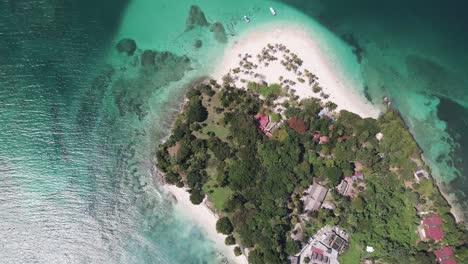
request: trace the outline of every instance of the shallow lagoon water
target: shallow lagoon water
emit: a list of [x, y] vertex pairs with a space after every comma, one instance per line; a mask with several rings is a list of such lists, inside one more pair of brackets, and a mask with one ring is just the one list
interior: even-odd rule
[[[321, 46], [334, 55], [338, 73], [345, 75], [355, 89], [366, 90], [370, 98], [378, 104], [383, 95], [390, 95], [415, 135], [436, 175], [453, 191], [466, 192], [466, 178], [462, 168], [466, 165], [467, 145], [463, 136], [466, 130], [467, 82], [464, 72], [468, 64], [467, 54], [464, 50], [466, 21], [455, 19], [462, 6], [443, 9], [432, 1], [407, 5], [395, 1], [389, 6], [376, 6], [375, 1], [359, 1], [346, 5], [339, 1], [165, 1], [134, 0], [130, 1], [66, 1], [60, 4], [54, 1], [0, 1], [0, 120], [2, 127], [0, 138], [0, 259], [2, 263], [220, 263], [219, 257], [211, 242], [189, 221], [172, 212], [170, 200], [162, 195], [154, 178], [152, 154], [157, 144], [168, 134], [171, 116], [178, 110], [186, 82], [210, 71], [222, 52], [223, 44], [217, 43], [208, 28], [198, 28], [185, 33], [185, 21], [190, 4], [198, 4], [210, 22], [221, 21], [232, 38], [251, 27], [279, 19], [304, 26], [320, 35]], [[135, 38], [139, 48], [171, 52], [171, 60], [156, 72], [144, 73], [131, 60], [115, 53], [114, 44], [123, 37]], [[363, 50], [361, 65], [340, 37], [352, 33]], [[183, 55], [190, 57], [192, 70], [184, 70]], [[199, 51], [193, 48], [193, 39], [202, 39], [203, 46]], [[278, 16], [273, 18], [266, 8], [275, 6]], [[242, 18], [246, 13], [253, 21], [247, 25]]]

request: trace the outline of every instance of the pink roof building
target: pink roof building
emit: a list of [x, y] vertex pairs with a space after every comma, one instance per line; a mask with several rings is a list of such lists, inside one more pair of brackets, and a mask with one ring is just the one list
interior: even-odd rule
[[324, 143], [328, 142], [328, 137], [326, 136], [320, 136], [319, 143]]
[[319, 139], [320, 138], [320, 134], [317, 132], [316, 132], [312, 135], [313, 139]]
[[451, 258], [447, 258], [449, 259], [445, 259], [438, 262], [441, 264], [455, 264], [457, 263], [455, 259]]
[[316, 247], [314, 246], [312, 246], [311, 249], [311, 251], [316, 253], [322, 255], [324, 254], [324, 250]]
[[259, 113], [255, 115], [255, 119], [259, 122], [259, 126], [262, 128], [264, 128], [268, 125], [269, 121], [269, 119], [268, 115], [264, 115]]
[[424, 231], [421, 235], [422, 239], [427, 238], [437, 241], [441, 240], [444, 236], [444, 233], [441, 227], [442, 221], [441, 217], [435, 214], [432, 214], [431, 216], [423, 218], [421, 222], [423, 231]]
[[439, 241], [440, 240], [444, 237], [444, 233], [441, 227], [439, 226], [435, 226], [433, 227], [429, 227], [424, 229], [424, 231], [427, 237], [435, 241]]
[[269, 117], [270, 116], [259, 113], [257, 113], [254, 117], [254, 118], [258, 123], [258, 127], [262, 133], [269, 137], [273, 136], [272, 135], [271, 133], [267, 128], [268, 124], [270, 123], [269, 121]]
[[424, 218], [422, 221], [423, 224], [429, 226], [429, 227], [441, 225], [442, 224], [442, 220], [441, 217], [435, 214], [434, 214], [429, 217]]
[[449, 246], [443, 246], [438, 250], [437, 250], [434, 252], [436, 256], [439, 263], [442, 264], [456, 264], [456, 260], [453, 257], [453, 251], [451, 247]]

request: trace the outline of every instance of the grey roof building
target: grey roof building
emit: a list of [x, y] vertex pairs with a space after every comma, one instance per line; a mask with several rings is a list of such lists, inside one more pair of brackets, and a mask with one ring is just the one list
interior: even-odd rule
[[315, 211], [319, 210], [329, 190], [325, 187], [316, 183], [315, 183], [309, 187], [305, 192], [306, 195], [300, 199], [302, 200], [304, 205], [304, 209], [306, 212], [311, 211]]

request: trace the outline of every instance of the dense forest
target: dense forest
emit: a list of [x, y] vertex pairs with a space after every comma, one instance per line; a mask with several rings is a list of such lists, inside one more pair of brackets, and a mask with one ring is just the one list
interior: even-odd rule
[[[334, 112], [336, 105], [311, 98], [299, 101], [295, 96], [284, 97], [284, 92], [275, 85], [249, 83], [246, 89], [232, 87], [228, 79], [221, 85], [212, 80], [199, 85], [188, 92], [184, 110], [177, 116], [169, 139], [161, 145], [157, 153], [158, 168], [165, 174], [165, 182], [189, 189], [191, 202], [199, 205], [206, 196], [213, 210], [221, 216], [216, 227], [219, 232], [227, 235], [226, 245], [239, 244], [235, 249], [236, 254], [248, 253], [249, 262], [253, 264], [268, 263], [286, 263], [287, 256], [296, 254], [309, 237], [325, 224], [336, 224], [350, 233], [351, 240], [348, 249], [340, 257], [341, 263], [359, 263], [363, 258], [395, 263], [431, 263], [436, 259], [432, 251], [438, 247], [435, 243], [420, 241], [416, 229], [420, 221], [419, 212], [431, 210], [442, 216], [445, 236], [441, 243], [453, 246], [459, 263], [468, 263], [467, 232], [456, 224], [450, 212], [450, 207], [440, 194], [432, 179], [416, 181], [413, 174], [420, 166], [428, 171], [420, 157], [420, 150], [398, 114], [390, 109], [377, 119], [363, 118], [346, 111]], [[327, 200], [334, 208], [305, 213], [301, 199], [302, 194], [315, 181], [331, 189]], [[347, 176], [351, 176], [357, 169], [364, 175], [364, 183], [354, 187], [356, 193], [352, 197], [340, 195], [335, 187]], [[260, 128], [256, 115], [268, 116], [273, 128], [267, 133]], [[292, 239], [293, 228], [298, 224], [303, 226], [304, 234], [301, 239]], [[364, 252], [365, 245], [372, 245], [376, 250], [371, 253]]]

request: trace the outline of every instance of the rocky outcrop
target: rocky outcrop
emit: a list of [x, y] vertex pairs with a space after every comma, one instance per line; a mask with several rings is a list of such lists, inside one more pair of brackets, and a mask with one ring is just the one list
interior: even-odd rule
[[218, 42], [225, 43], [227, 42], [227, 38], [225, 30], [223, 25], [219, 22], [216, 22], [212, 25], [211, 30], [214, 35], [214, 37]]
[[132, 56], [136, 50], [137, 46], [135, 40], [126, 38], [124, 38], [117, 43], [116, 47], [119, 53], [126, 53], [127, 55]]
[[194, 5], [191, 5], [188, 17], [186, 21], [186, 31], [188, 31], [192, 29], [197, 26], [208, 26], [209, 24], [204, 14], [198, 6]]

